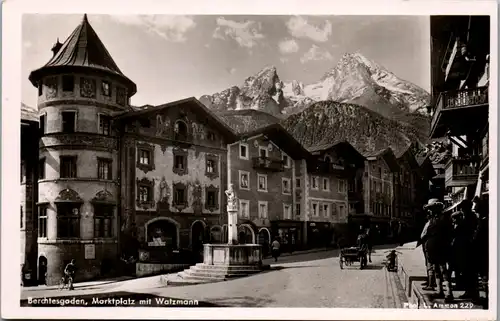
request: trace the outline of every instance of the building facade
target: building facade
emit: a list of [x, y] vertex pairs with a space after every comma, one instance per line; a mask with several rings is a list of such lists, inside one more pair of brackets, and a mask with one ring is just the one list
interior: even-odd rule
[[364, 179], [366, 187], [364, 191], [365, 207], [365, 212], [371, 216], [370, 223], [376, 227], [378, 227], [378, 231], [382, 239], [391, 236], [390, 222], [392, 217], [396, 215], [400, 211], [398, 199], [399, 198], [397, 184], [400, 168], [397, 160], [391, 148], [386, 149], [366, 155]]
[[265, 251], [274, 238], [279, 238], [285, 247], [289, 245], [297, 248], [302, 247], [308, 242], [303, 232], [303, 218], [306, 211], [303, 193], [304, 183], [305, 163], [308, 153], [281, 125], [275, 124], [253, 131], [241, 134], [238, 141], [228, 147], [228, 161], [230, 173], [229, 183], [233, 185], [239, 199], [239, 243], [255, 243], [264, 244]]
[[471, 200], [475, 197], [486, 205], [481, 208], [488, 208], [489, 182], [489, 123], [488, 119], [489, 101], [489, 63], [490, 41], [490, 18], [486, 16], [436, 16], [431, 18], [431, 70], [432, 104], [428, 109], [432, 116], [430, 138], [446, 137], [453, 143], [451, 156], [444, 164], [444, 178], [447, 197], [451, 203], [450, 211], [462, 198]]
[[122, 201], [121, 205], [121, 228], [124, 238], [121, 243], [124, 251], [140, 252], [139, 261], [162, 261], [164, 256], [174, 251], [185, 250], [200, 253], [205, 242], [221, 242], [222, 226], [225, 215], [225, 197], [227, 165], [227, 145], [236, 139], [235, 134], [203, 105], [193, 97], [176, 102], [131, 112], [115, 117], [114, 122], [120, 130], [121, 143], [120, 148], [120, 176]]

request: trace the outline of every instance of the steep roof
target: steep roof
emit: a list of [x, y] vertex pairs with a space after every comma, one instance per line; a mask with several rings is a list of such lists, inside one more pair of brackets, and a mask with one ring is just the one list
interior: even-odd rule
[[367, 158], [377, 158], [381, 157], [386, 163], [392, 172], [395, 172], [399, 170], [399, 166], [398, 161], [393, 151], [389, 146], [388, 148], [387, 148], [364, 155], [368, 160], [371, 160]]
[[341, 155], [350, 155], [352, 156], [347, 158], [351, 159], [354, 163], [360, 164], [359, 165], [363, 166], [364, 164], [365, 157], [348, 142], [346, 141], [338, 141], [333, 143], [318, 145], [307, 148], [308, 151], [313, 154], [322, 152], [330, 149], [334, 149], [339, 150]]
[[274, 142], [277, 146], [293, 159], [307, 159], [310, 157], [310, 153], [282, 126], [277, 123], [262, 127], [252, 131], [248, 131], [239, 135], [239, 139], [244, 139], [261, 134], [265, 135], [269, 139]]
[[63, 44], [57, 43], [53, 49], [57, 50], [54, 56], [42, 67], [31, 72], [29, 79], [35, 87], [44, 73], [56, 72], [61, 69], [65, 69], [69, 67], [76, 68], [90, 68], [116, 76], [120, 77], [126, 84], [129, 90], [129, 95], [135, 94], [137, 90], [136, 85], [121, 72], [106, 48], [89, 22], [86, 13], [81, 22], [66, 40]]
[[150, 113], [155, 113], [176, 106], [180, 107], [184, 105], [194, 106], [198, 110], [211, 119], [214, 125], [222, 132], [230, 137], [235, 141], [237, 137], [233, 130], [216, 115], [197, 99], [194, 97], [190, 97], [185, 99], [179, 100], [156, 106], [148, 105], [143, 105], [149, 107], [145, 108], [142, 108], [131, 111], [121, 113], [116, 115], [114, 119], [119, 120], [126, 119], [143, 115], [146, 115]]

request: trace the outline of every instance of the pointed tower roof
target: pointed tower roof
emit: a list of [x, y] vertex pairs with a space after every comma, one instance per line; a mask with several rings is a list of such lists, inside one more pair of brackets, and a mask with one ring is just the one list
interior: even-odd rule
[[59, 43], [59, 39], [53, 49], [54, 55], [44, 66], [31, 72], [29, 79], [35, 87], [39, 80], [46, 74], [61, 72], [62, 69], [67, 69], [90, 68], [100, 72], [104, 72], [109, 75], [121, 78], [129, 90], [129, 95], [135, 94], [137, 90], [135, 84], [121, 72], [95, 31], [90, 24], [86, 14], [85, 14], [81, 22], [61, 46]]

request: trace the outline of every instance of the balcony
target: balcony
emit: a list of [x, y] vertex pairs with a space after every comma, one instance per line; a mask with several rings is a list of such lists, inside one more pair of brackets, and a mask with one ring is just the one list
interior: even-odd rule
[[284, 163], [282, 160], [269, 158], [270, 157], [256, 157], [252, 159], [253, 164], [253, 168], [257, 169], [261, 169], [278, 172], [284, 171]]
[[467, 135], [470, 131], [475, 131], [479, 128], [484, 128], [488, 121], [488, 106], [489, 102], [488, 95], [488, 87], [477, 88], [458, 90], [443, 92], [439, 95], [431, 122], [431, 138], [436, 138], [445, 136], [448, 132], [454, 136]]
[[459, 158], [455, 157], [450, 160], [446, 166], [445, 175], [445, 187], [453, 187], [466, 186], [477, 182], [479, 171], [478, 165], [479, 161], [475, 158], [467, 157]]
[[334, 174], [342, 172], [346, 169], [343, 165], [322, 161], [317, 161], [311, 162], [308, 166], [308, 171], [312, 173], [321, 174]]

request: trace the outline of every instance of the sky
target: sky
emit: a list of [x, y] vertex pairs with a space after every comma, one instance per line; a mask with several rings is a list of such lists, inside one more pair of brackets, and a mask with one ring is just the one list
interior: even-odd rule
[[[306, 84], [319, 80], [328, 70], [333, 69], [344, 53], [358, 52], [388, 69], [399, 77], [430, 91], [430, 53], [429, 16], [268, 16], [262, 15], [240, 16], [201, 15], [193, 16], [169, 15], [91, 15], [88, 19], [122, 72], [137, 84], [138, 92], [131, 100], [131, 104], [139, 106], [146, 104], [156, 105], [192, 96], [196, 97], [221, 91], [235, 85], [241, 85], [246, 78], [255, 74], [266, 66], [274, 65], [282, 81], [300, 80]], [[81, 21], [84, 15], [62, 14], [24, 14], [22, 24], [22, 101], [32, 107], [36, 107], [37, 91], [28, 80], [29, 73], [45, 64], [52, 56], [51, 48], [58, 38], [63, 43]]]

